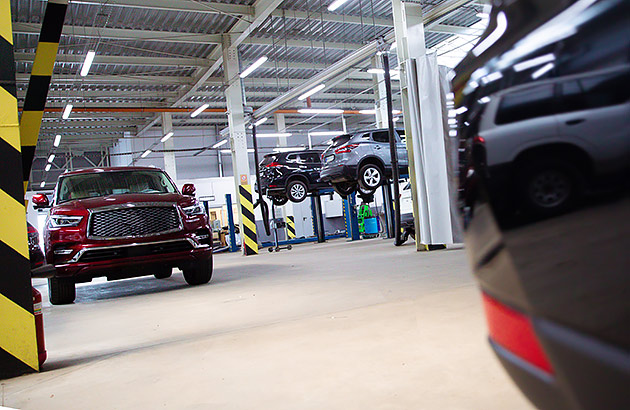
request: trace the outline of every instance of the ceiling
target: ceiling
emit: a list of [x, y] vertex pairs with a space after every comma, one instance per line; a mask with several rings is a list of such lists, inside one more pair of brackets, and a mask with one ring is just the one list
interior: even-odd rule
[[[328, 1], [314, 0], [214, 0], [74, 0], [69, 4], [54, 71], [35, 157], [45, 158], [52, 152], [104, 152], [126, 133], [139, 136], [160, 124], [160, 111], [187, 110], [172, 113], [174, 129], [203, 129], [215, 134], [228, 125], [225, 113], [203, 113], [194, 119], [189, 112], [206, 102], [211, 108], [225, 108], [221, 43], [223, 33], [229, 33], [233, 42], [237, 42], [242, 69], [263, 55], [268, 57], [267, 63], [243, 80], [246, 103], [256, 108], [286, 92], [362, 46], [393, 30], [391, 0], [350, 0], [333, 12], [327, 10]], [[19, 103], [23, 104], [46, 3], [40, 0], [11, 0]], [[362, 64], [311, 98], [314, 107], [334, 107], [354, 110], [374, 108], [373, 76], [364, 70], [370, 65]], [[471, 1], [442, 18], [426, 35], [427, 48], [435, 47], [461, 35], [480, 34], [480, 29], [470, 27], [478, 23], [481, 3]], [[287, 114], [286, 126], [305, 130], [320, 125], [328, 119], [315, 117], [305, 122], [304, 116]], [[88, 50], [96, 50], [96, 57], [88, 76], [82, 78], [79, 73]], [[421, 0], [424, 13], [452, 0]], [[68, 103], [74, 104], [74, 111], [68, 120], [62, 120], [60, 110]], [[305, 102], [295, 100], [282, 107], [287, 109], [305, 107]], [[57, 133], [63, 135], [61, 146], [55, 149], [51, 143]], [[355, 125], [364, 126], [375, 119], [364, 115]], [[273, 127], [273, 121], [267, 121], [265, 127]]]

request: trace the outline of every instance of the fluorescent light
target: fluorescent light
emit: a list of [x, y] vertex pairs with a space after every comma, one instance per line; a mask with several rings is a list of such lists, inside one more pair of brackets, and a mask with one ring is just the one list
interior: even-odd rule
[[87, 52], [80, 74], [80, 75], [84, 77], [87, 76], [96, 54], [95, 51], [91, 50]]
[[338, 136], [344, 134], [344, 132], [342, 131], [316, 131], [308, 133], [312, 136]]
[[40, 185], [41, 188], [44, 188], [46, 183], [45, 181], [42, 181]]
[[[384, 69], [378, 68], [369, 68], [367, 71], [368, 73], [373, 74], [383, 74], [385, 73]], [[399, 70], [390, 70], [390, 76], [396, 76], [400, 75]]]
[[262, 117], [264, 118], [260, 119], [253, 124], [257, 126], [258, 126], [264, 123], [268, 120], [268, 117]]
[[448, 124], [454, 125], [452, 124], [457, 124], [457, 120], [454, 118], [449, 118], [448, 120]]
[[504, 77], [503, 76], [501, 72], [497, 71], [492, 73], [491, 73], [481, 78], [481, 82], [485, 85], [492, 82], [500, 79]]
[[505, 32], [507, 28], [507, 18], [504, 12], [502, 11], [497, 14], [497, 21], [495, 29], [485, 38], [472, 49], [472, 54], [476, 57], [480, 55], [496, 42]]
[[446, 94], [446, 98], [450, 100], [453, 100], [454, 98], [454, 93], [450, 92]]
[[523, 71], [530, 68], [549, 62], [554, 61], [556, 57], [553, 53], [550, 53], [518, 63], [514, 65], [514, 71], [519, 72]]
[[55, 137], [53, 144], [54, 147], [58, 147], [60, 145], [61, 139], [61, 135], [57, 134]]
[[555, 67], [554, 63], [548, 63], [534, 72], [531, 77], [533, 78], [531, 79], [537, 79]]
[[214, 149], [224, 145], [229, 141], [226, 139], [222, 139], [224, 140], [219, 141], [213, 145], [210, 147]]
[[68, 119], [73, 108], [73, 105], [71, 104], [67, 104], [64, 109], [62, 116], [63, 119]]
[[256, 136], [264, 138], [267, 137], [271, 138], [272, 137], [289, 137], [293, 135], [290, 133], [264, 133], [258, 134], [257, 132]]
[[298, 109], [298, 113], [303, 114], [343, 114], [345, 110], [341, 109]]
[[246, 77], [263, 64], [268, 60], [268, 56], [262, 56], [240, 74], [240, 78], [244, 78]]
[[481, 98], [477, 101], [481, 104], [484, 104], [489, 102], [491, 100], [489, 96], [485, 96]]
[[359, 114], [368, 115], [374, 115], [376, 114], [376, 110], [374, 109], [366, 109], [362, 110], [359, 110]]
[[449, 130], [449, 136], [452, 137], [456, 137], [457, 135], [457, 131], [455, 130]]
[[50, 163], [48, 163], [45, 168], [46, 173], [47, 172], [50, 171], [52, 164]]
[[462, 106], [453, 111], [457, 115], [467, 112], [468, 110], [469, 109], [465, 106]]
[[328, 6], [328, 10], [331, 11], [333, 11], [337, 9], [347, 1], [348, 0], [336, 0]]
[[398, 117], [394, 117], [393, 120], [393, 122], [397, 122], [401, 119]]
[[398, 110], [392, 110], [392, 114], [394, 115], [398, 115], [402, 113], [402, 111]]
[[305, 149], [304, 147], [277, 147], [272, 150], [275, 152], [284, 152], [301, 151]]
[[321, 90], [325, 88], [325, 84], [320, 84], [306, 92], [298, 97], [298, 100], [303, 100], [307, 98]]
[[141, 158], [144, 158], [148, 156], [152, 151], [149, 149], [148, 149], [142, 153]]
[[[225, 149], [221, 150], [219, 150], [220, 153], [227, 154], [231, 153], [231, 150]], [[249, 153], [253, 153], [254, 151], [254, 149], [248, 149], [247, 152]]]
[[192, 112], [190, 116], [193, 118], [194, 118], [200, 114], [204, 111], [210, 106], [208, 105], [210, 104], [206, 103], [204, 104], [196, 109], [196, 110]]
[[171, 138], [174, 134], [174, 132], [172, 131], [170, 131], [161, 138], [160, 142], [164, 143], [166, 141]]
[[48, 162], [51, 163], [53, 162], [55, 158], [55, 154], [50, 154], [49, 159], [48, 157]]

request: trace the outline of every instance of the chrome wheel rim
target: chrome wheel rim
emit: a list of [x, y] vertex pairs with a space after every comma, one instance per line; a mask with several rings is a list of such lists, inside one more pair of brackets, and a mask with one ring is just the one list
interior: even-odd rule
[[292, 197], [296, 199], [300, 199], [304, 197], [306, 195], [306, 191], [303, 185], [299, 184], [294, 184], [291, 188], [291, 193]]
[[379, 185], [381, 178], [380, 172], [376, 169], [371, 167], [365, 170], [363, 175], [363, 179], [365, 183], [368, 187], [376, 187]]

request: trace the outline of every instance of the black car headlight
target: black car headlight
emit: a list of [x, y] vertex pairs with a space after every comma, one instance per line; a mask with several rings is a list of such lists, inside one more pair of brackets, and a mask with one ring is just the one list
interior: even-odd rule
[[83, 218], [83, 216], [59, 215], [51, 215], [49, 219], [49, 225], [54, 228], [65, 227], [75, 227], [79, 225]]
[[184, 207], [182, 207], [183, 212], [188, 216], [203, 215], [205, 215], [205, 209], [201, 204], [200, 202], [196, 201], [193, 205]]

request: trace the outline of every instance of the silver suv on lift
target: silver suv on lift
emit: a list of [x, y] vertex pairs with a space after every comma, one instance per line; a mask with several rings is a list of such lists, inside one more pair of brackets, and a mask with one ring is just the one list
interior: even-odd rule
[[[371, 192], [375, 190], [392, 176], [392, 169], [388, 129], [374, 129], [360, 131], [353, 134], [346, 134], [333, 138], [329, 146], [322, 155], [322, 166], [320, 178], [323, 182], [329, 182], [338, 194], [345, 197], [358, 189]], [[405, 144], [402, 139], [405, 135], [404, 130], [400, 128], [395, 130], [396, 143], [400, 173], [407, 173], [408, 165], [408, 158]]]

